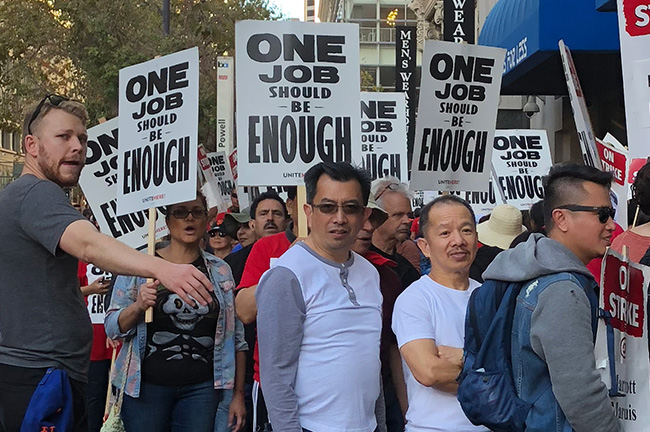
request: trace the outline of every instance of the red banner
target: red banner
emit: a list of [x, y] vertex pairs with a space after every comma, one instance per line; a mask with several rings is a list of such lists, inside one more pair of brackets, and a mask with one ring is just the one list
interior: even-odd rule
[[613, 327], [633, 337], [642, 337], [644, 328], [645, 304], [643, 285], [644, 278], [642, 271], [629, 265], [612, 255], [607, 255], [604, 263], [605, 267], [603, 284], [605, 304], [604, 309], [611, 313]]
[[623, 3], [624, 7], [623, 8], [625, 19], [625, 28], [627, 33], [631, 36], [641, 36], [650, 34], [650, 3], [646, 0], [624, 0]]
[[603, 171], [613, 172], [614, 177], [614, 181], [622, 186], [625, 184], [626, 164], [626, 155], [606, 146], [597, 140], [597, 148]]

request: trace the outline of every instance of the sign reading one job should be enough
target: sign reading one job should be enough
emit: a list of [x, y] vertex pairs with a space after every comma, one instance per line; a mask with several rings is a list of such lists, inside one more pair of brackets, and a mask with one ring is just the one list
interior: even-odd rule
[[422, 71], [422, 81], [412, 165], [411, 190], [466, 191], [487, 191], [490, 172], [490, 165], [501, 81], [501, 75], [505, 49], [429, 40], [425, 42]]
[[196, 195], [198, 121], [198, 107], [199, 61], [197, 47], [119, 70], [119, 141], [117, 209], [120, 215], [145, 209], [194, 199]]
[[302, 176], [309, 167], [320, 161], [351, 161], [361, 159], [360, 132], [360, 88], [358, 24], [246, 21], [236, 24], [236, 74], [238, 165], [239, 185], [298, 185], [303, 183]]

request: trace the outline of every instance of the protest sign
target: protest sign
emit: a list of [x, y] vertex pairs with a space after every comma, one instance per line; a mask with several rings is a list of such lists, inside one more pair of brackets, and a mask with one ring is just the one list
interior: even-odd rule
[[495, 185], [501, 188], [505, 201], [521, 210], [528, 210], [536, 202], [544, 198], [543, 177], [547, 175], [552, 164], [549, 142], [545, 130], [497, 130], [495, 134], [493, 149], [492, 163], [497, 177]]
[[216, 181], [217, 190], [225, 204], [229, 208], [232, 204], [230, 193], [237, 188], [235, 183], [228, 159], [225, 152], [212, 152], [207, 154], [207, 156], [213, 175]]
[[[104, 302], [105, 294], [92, 294], [86, 297], [87, 308], [92, 324], [104, 324], [105, 317]], [[107, 279], [112, 278], [112, 274], [94, 266], [93, 264], [89, 263], [86, 269], [86, 273], [88, 284], [92, 284], [95, 281], [101, 278]]]
[[376, 179], [389, 175], [397, 177], [404, 183], [408, 183], [406, 115], [406, 110], [404, 93], [374, 92], [361, 92], [361, 149], [362, 155], [361, 166], [371, 173], [372, 178]]
[[225, 200], [223, 194], [220, 193], [219, 188], [218, 181], [214, 174], [208, 155], [203, 145], [198, 145], [198, 156], [199, 166], [205, 182], [201, 188], [201, 190], [206, 199], [208, 208], [211, 209], [216, 207], [218, 212], [225, 212], [231, 204], [230, 196], [227, 197], [228, 203]]
[[233, 148], [234, 122], [234, 59], [231, 57], [217, 57], [217, 64], [217, 151], [222, 151], [229, 155]]
[[357, 24], [254, 21], [241, 21], [236, 24], [236, 75], [238, 166], [238, 186], [268, 185], [300, 185], [305, 171], [319, 161], [361, 161], [360, 130], [360, 114], [359, 33]]
[[494, 134], [505, 50], [499, 48], [426, 40], [423, 57], [422, 80], [416, 129], [415, 146], [412, 163], [410, 188], [416, 190], [469, 191], [487, 191]]
[[594, 136], [593, 129], [580, 83], [575, 67], [571, 53], [568, 48], [561, 39], [558, 44], [562, 60], [572, 110], [575, 122], [584, 162], [585, 165], [594, 167], [601, 169], [600, 162], [596, 147], [596, 141]]
[[626, 183], [626, 175], [628, 160], [628, 151], [612, 135], [608, 133], [603, 140], [596, 141], [599, 157], [602, 169], [613, 174], [613, 179], [610, 192], [612, 203], [616, 211], [615, 221], [625, 230], [628, 226], [628, 207], [627, 205], [628, 197], [632, 197], [629, 191], [630, 185]]
[[[612, 251], [608, 251], [603, 260], [601, 273], [600, 308], [611, 315], [610, 323], [613, 329], [613, 341], [608, 341], [606, 324], [604, 319], [599, 320], [595, 349], [596, 364], [608, 389], [617, 390], [619, 395], [610, 399], [615, 413], [626, 432], [636, 432], [647, 431], [650, 424], [650, 412], [647, 408], [650, 403], [650, 383], [648, 379], [650, 368], [648, 347], [647, 310], [647, 287], [650, 280], [650, 268], [634, 263], [629, 263]], [[610, 349], [612, 356], [607, 355]]]
[[[117, 215], [118, 129], [118, 119], [115, 118], [89, 129], [86, 159], [86, 163], [79, 179], [79, 184], [96, 219], [101, 232], [111, 236], [131, 247], [139, 250], [147, 247], [148, 235], [148, 211], [138, 211], [123, 215]], [[159, 209], [156, 225], [156, 238], [164, 237], [168, 232], [163, 213]]]
[[145, 209], [191, 200], [196, 197], [197, 169], [198, 109], [198, 48], [193, 48], [119, 70], [119, 135], [121, 139], [118, 160], [118, 187], [117, 191], [118, 211], [120, 215]]
[[239, 203], [239, 208], [242, 209], [249, 207], [252, 201], [249, 196], [249, 188], [241, 186], [239, 186], [238, 177], [238, 167], [237, 148], [230, 153], [229, 157], [229, 161], [234, 181], [237, 186], [236, 189], [237, 198]]
[[650, 2], [646, 0], [617, 0], [622, 69], [629, 154], [630, 158], [646, 158], [648, 154], [648, 144], [650, 140]]

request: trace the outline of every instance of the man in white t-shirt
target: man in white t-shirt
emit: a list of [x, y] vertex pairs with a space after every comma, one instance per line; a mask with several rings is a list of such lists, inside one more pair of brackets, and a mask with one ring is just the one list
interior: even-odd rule
[[394, 310], [392, 325], [405, 366], [404, 373], [407, 387], [409, 407], [406, 416], [406, 431], [451, 431], [458, 432], [488, 430], [483, 427], [473, 426], [465, 416], [456, 398], [457, 386], [456, 379], [462, 368], [465, 313], [470, 294], [480, 284], [469, 278], [469, 271], [477, 250], [477, 234], [474, 213], [466, 201], [454, 195], [444, 195], [426, 205], [422, 211], [420, 221], [421, 236], [418, 240], [418, 245], [424, 254], [431, 259], [431, 272], [409, 286], [397, 299]]

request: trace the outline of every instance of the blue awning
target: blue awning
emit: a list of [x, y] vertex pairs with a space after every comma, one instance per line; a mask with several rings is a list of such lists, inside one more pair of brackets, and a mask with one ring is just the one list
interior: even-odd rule
[[616, 14], [601, 13], [596, 10], [594, 0], [499, 0], [488, 15], [479, 37], [478, 44], [483, 45], [501, 47], [507, 50], [503, 77], [502, 94], [566, 94], [566, 86], [559, 53], [558, 42], [561, 38], [571, 50], [579, 73], [581, 68], [588, 71], [591, 77], [580, 76], [581, 80], [586, 80], [589, 88], [591, 78], [597, 79], [612, 78], [616, 73], [616, 66], [620, 70], [619, 47], [619, 40]]
[[615, 0], [595, 0], [596, 5], [596, 9], [601, 12], [616, 12], [617, 10], [617, 1]]

